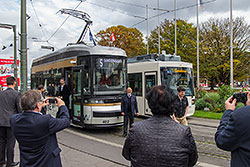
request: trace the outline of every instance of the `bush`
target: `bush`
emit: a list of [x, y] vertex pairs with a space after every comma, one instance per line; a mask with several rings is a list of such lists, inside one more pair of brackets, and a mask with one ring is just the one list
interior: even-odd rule
[[206, 94], [206, 90], [201, 88], [197, 89], [196, 90], [196, 99], [199, 99], [205, 96]]
[[225, 111], [225, 102], [221, 103], [216, 103], [214, 107], [213, 112], [215, 112], [220, 113]]
[[199, 110], [204, 110], [204, 108], [209, 108], [211, 110], [213, 108], [211, 104], [208, 102], [206, 102], [204, 98], [200, 98], [202, 99], [198, 99], [195, 104], [196, 109]]
[[223, 102], [224, 104], [225, 100], [226, 100], [231, 96], [232, 96], [234, 92], [233, 91], [229, 85], [226, 85], [222, 83], [223, 84], [220, 84], [218, 88], [218, 92], [220, 97], [221, 102]]
[[[196, 103], [195, 103], [197, 111], [198, 110], [204, 110], [204, 108], [209, 108], [210, 111], [220, 113], [225, 111], [225, 102], [228, 98], [234, 94], [234, 92], [231, 88], [231, 87], [222, 83], [221, 83], [218, 88], [218, 93], [214, 92], [206, 92], [205, 90], [201, 89], [198, 91], [197, 91], [196, 95], [198, 95], [198, 97], [196, 97]], [[240, 103], [239, 102], [236, 108], [240, 108], [241, 107], [245, 105], [241, 103]], [[243, 91], [249, 90], [248, 86], [247, 88], [244, 87], [242, 91], [241, 89], [241, 93]]]
[[219, 94], [215, 92], [210, 92], [212, 93], [208, 93], [207, 92], [206, 97], [211, 99], [211, 101], [212, 99], [214, 103], [216, 103], [220, 102], [220, 95]]

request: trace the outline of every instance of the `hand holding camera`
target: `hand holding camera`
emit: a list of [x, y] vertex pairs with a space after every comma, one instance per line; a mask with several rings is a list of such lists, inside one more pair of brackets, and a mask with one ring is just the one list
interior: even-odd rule
[[226, 110], [235, 110], [235, 109], [237, 105], [237, 100], [232, 98], [234, 97], [232, 96], [226, 100], [225, 105]]
[[245, 104], [246, 105], [250, 105], [250, 92], [245, 92], [241, 93], [238, 93], [233, 95], [233, 99], [236, 99], [238, 101], [236, 102], [241, 102]]
[[234, 110], [237, 105], [237, 102], [241, 102], [245, 104], [246, 106], [249, 105], [250, 105], [250, 92], [246, 92], [242, 93], [239, 93], [235, 94], [229, 98], [227, 100], [225, 103], [226, 110]]
[[242, 93], [238, 93], [234, 94], [232, 100], [236, 99], [238, 101], [236, 102], [241, 102], [245, 104], [246, 103], [248, 98], [247, 97], [248, 93], [246, 92]]
[[64, 101], [59, 98], [55, 97], [56, 98], [49, 98], [45, 100], [50, 104], [53, 104], [58, 106], [59, 107], [63, 105], [65, 105]]

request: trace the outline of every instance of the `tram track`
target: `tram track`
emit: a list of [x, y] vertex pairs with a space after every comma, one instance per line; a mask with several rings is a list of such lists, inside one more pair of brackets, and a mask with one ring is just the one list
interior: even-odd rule
[[217, 126], [210, 125], [204, 124], [190, 123], [188, 124], [191, 125], [204, 127], [217, 129]]
[[[222, 150], [217, 147], [215, 143], [213, 138], [208, 139], [205, 137], [200, 136], [196, 136], [194, 135], [197, 147], [197, 152], [198, 150], [199, 155], [205, 156], [218, 159], [229, 161], [230, 159], [230, 153]], [[102, 143], [106, 144], [121, 148], [123, 147], [123, 140], [119, 140], [119, 142], [112, 140], [108, 140], [103, 137], [102, 133], [97, 135], [95, 133], [93, 134], [89, 133], [89, 130], [87, 134], [94, 138], [99, 138], [95, 141], [100, 142], [104, 142]], [[97, 153], [98, 154], [93, 154], [90, 150], [90, 152], [76, 148], [73, 148], [74, 150], [90, 155], [94, 157], [100, 158], [109, 162], [115, 163], [115, 164], [124, 166], [128, 166], [127, 164], [123, 164], [115, 161], [106, 157], [101, 156]], [[104, 134], [120, 139], [124, 139], [125, 138], [121, 137], [120, 131], [116, 130], [114, 131], [108, 131]], [[71, 130], [77, 133], [81, 133], [80, 135], [83, 137], [87, 135], [82, 131], [77, 128], [78, 129], [73, 128]], [[64, 146], [67, 147], [71, 148], [73, 146], [67, 145]]]

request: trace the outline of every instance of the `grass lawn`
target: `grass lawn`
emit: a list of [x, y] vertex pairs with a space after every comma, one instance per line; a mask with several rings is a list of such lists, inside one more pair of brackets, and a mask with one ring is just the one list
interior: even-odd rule
[[224, 113], [217, 113], [204, 111], [200, 110], [196, 110], [193, 116], [194, 117], [206, 118], [211, 119], [216, 119], [220, 120], [223, 114]]

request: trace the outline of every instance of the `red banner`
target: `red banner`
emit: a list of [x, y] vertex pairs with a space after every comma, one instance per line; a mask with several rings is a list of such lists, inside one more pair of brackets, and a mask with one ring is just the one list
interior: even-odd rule
[[[2, 85], [2, 87], [7, 87], [6, 78], [12, 76], [14, 76], [14, 60], [12, 56], [10, 59], [2, 58], [0, 58], [0, 85]], [[17, 60], [17, 71], [19, 74], [19, 60]], [[17, 81], [19, 87], [20, 85], [20, 78], [17, 78]]]
[[[0, 65], [10, 64], [14, 64], [14, 59], [0, 59]], [[19, 60], [17, 60], [17, 65], [19, 65]]]
[[[6, 81], [7, 77], [10, 77], [12, 75], [8, 75], [4, 76], [0, 76], [0, 85], [3, 87], [7, 87], [7, 85]], [[20, 78], [17, 78], [18, 86], [20, 86]]]

